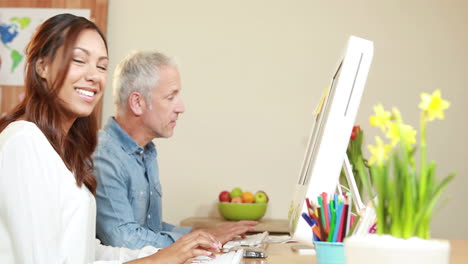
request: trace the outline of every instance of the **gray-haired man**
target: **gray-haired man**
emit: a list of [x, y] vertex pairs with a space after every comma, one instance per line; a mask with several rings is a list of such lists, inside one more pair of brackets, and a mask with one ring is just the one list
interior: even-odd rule
[[[97, 235], [104, 244], [137, 249], [145, 246], [166, 247], [185, 234], [191, 232], [192, 228], [171, 225], [162, 221], [161, 194], [156, 149], [152, 140], [156, 138], [167, 138], [172, 136], [179, 115], [186, 111], [181, 96], [181, 83], [178, 69], [171, 59], [159, 52], [135, 52], [123, 59], [116, 68], [114, 76], [114, 100], [116, 107], [116, 116], [110, 118], [104, 129], [100, 132], [98, 146], [94, 156], [95, 173], [98, 183], [96, 198], [97, 206]], [[211, 229], [204, 229], [224, 244], [237, 235], [254, 230], [255, 221], [242, 221], [236, 223], [219, 226]]]

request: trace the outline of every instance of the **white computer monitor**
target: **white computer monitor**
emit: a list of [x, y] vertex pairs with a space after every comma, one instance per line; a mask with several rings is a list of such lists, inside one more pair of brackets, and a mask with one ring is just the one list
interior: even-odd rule
[[289, 211], [289, 230], [293, 240], [312, 242], [312, 232], [310, 227], [301, 217], [302, 212], [307, 212], [306, 197], [314, 201], [323, 192], [332, 193], [336, 190], [346, 151], [369, 71], [373, 55], [373, 42], [352, 35], [348, 40], [343, 54], [339, 60], [336, 70], [333, 74], [330, 85], [325, 90], [323, 97], [315, 111], [313, 121], [313, 125], [293, 199]]

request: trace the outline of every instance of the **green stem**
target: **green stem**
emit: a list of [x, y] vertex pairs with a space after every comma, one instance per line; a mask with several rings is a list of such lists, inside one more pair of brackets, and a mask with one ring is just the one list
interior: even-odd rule
[[415, 218], [415, 223], [422, 225], [422, 229], [417, 231], [419, 237], [424, 238], [429, 235], [430, 221], [434, 208], [442, 193], [445, 189], [450, 181], [455, 177], [455, 173], [451, 173], [441, 181], [438, 185], [434, 190], [424, 205], [418, 213]]
[[426, 158], [426, 113], [423, 111], [421, 115], [420, 126], [420, 150], [421, 154], [420, 165], [420, 173], [419, 194], [419, 203], [418, 208], [422, 208], [427, 202], [427, 181]]
[[395, 151], [392, 156], [393, 162], [393, 178], [390, 185], [392, 189], [391, 193], [392, 195], [390, 203], [392, 204], [390, 214], [391, 222], [391, 234], [395, 237], [402, 237], [402, 228], [404, 221], [404, 215], [402, 211], [403, 205], [402, 206], [403, 192], [401, 186], [402, 180], [401, 163], [398, 156]]
[[366, 170], [366, 169], [362, 156], [358, 156], [360, 157], [357, 160], [357, 169], [359, 173], [360, 179], [363, 184], [365, 191], [368, 194], [369, 198], [373, 204], [375, 209], [376, 207], [373, 197], [374, 196], [372, 191], [368, 176]]
[[384, 172], [385, 168], [381, 166], [374, 167], [374, 165], [371, 169], [371, 174], [374, 176], [373, 181], [376, 186], [376, 193], [378, 194], [377, 199], [378, 201], [375, 207], [376, 212], [377, 216], [377, 233], [380, 235], [387, 233], [391, 229], [387, 225], [385, 218], [385, 209], [387, 208], [385, 203], [386, 199], [385, 184], [385, 178], [386, 176]]
[[[399, 164], [399, 170], [397, 175], [400, 177], [402, 185], [403, 190], [401, 222], [403, 226], [402, 231], [402, 238], [408, 238], [412, 236], [414, 231], [414, 225], [415, 205], [417, 205], [417, 201], [415, 201], [416, 181], [416, 176], [414, 171], [413, 166], [411, 166], [410, 146], [403, 136], [401, 138], [399, 151], [401, 156], [401, 160]], [[399, 130], [399, 134], [402, 135], [402, 125], [403, 125], [401, 121], [397, 121], [398, 128]]]

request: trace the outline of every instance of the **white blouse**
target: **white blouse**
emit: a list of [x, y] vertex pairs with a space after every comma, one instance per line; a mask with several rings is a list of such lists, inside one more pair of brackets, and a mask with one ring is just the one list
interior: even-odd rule
[[17, 121], [10, 124], [0, 135], [0, 263], [22, 263], [26, 264], [55, 263], [118, 263], [149, 255], [158, 250], [152, 247], [146, 247], [141, 250], [135, 250], [102, 246], [95, 237], [96, 206], [94, 197], [83, 183], [80, 189], [76, 183], [74, 175], [69, 171], [60, 157], [48, 141], [40, 129], [33, 123], [25, 121]]

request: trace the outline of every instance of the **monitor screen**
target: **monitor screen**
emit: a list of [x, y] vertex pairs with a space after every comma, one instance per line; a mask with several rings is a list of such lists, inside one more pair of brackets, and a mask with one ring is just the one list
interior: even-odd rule
[[333, 75], [330, 84], [325, 90], [322, 98], [313, 115], [313, 128], [310, 135], [295, 192], [289, 211], [289, 231], [294, 240], [312, 242], [312, 234], [310, 226], [304, 221], [300, 220], [302, 212], [307, 212], [306, 197], [314, 201], [323, 192], [331, 193], [335, 192], [352, 130], [360, 103], [373, 55], [373, 42], [352, 35], [348, 41], [343, 54]]

